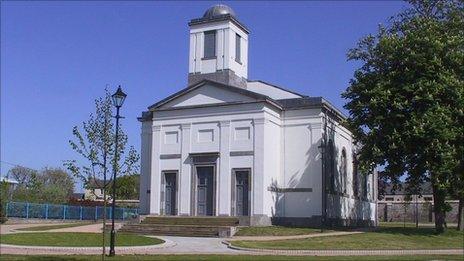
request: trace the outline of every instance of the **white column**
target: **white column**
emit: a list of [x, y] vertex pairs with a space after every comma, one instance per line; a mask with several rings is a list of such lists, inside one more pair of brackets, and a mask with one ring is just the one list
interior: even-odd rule
[[252, 191], [253, 198], [252, 199], [252, 215], [263, 215], [263, 199], [264, 187], [264, 143], [265, 139], [264, 134], [264, 125], [265, 121], [264, 117], [259, 119], [253, 119], [254, 131], [254, 161], [252, 175], [253, 182]]
[[181, 140], [181, 162], [179, 178], [179, 182], [178, 204], [179, 208], [178, 215], [190, 215], [190, 206], [191, 174], [191, 165], [189, 161], [189, 156], [191, 144], [191, 124], [181, 124], [181, 131], [182, 135]]
[[222, 121], [219, 123], [220, 129], [220, 157], [219, 166], [217, 176], [217, 188], [218, 186], [217, 195], [219, 204], [218, 209], [218, 215], [230, 215], [231, 190], [231, 181], [230, 158], [230, 121]]
[[160, 155], [161, 141], [160, 143], [161, 136], [160, 131], [161, 133], [161, 126], [152, 126], [151, 160], [151, 170], [150, 193], [150, 214], [160, 215], [160, 186], [161, 182], [160, 177], [161, 179], [160, 166]]

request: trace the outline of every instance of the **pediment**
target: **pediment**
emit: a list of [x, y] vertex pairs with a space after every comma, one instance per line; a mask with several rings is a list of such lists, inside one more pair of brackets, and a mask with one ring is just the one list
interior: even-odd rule
[[149, 107], [151, 109], [162, 109], [182, 107], [188, 107], [206, 105], [230, 103], [249, 102], [265, 99], [266, 97], [237, 87], [229, 86], [210, 81], [204, 81], [196, 85], [188, 87], [173, 95]]

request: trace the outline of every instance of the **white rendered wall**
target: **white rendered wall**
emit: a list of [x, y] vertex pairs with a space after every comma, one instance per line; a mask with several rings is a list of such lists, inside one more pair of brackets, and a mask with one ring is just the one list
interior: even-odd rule
[[[234, 24], [230, 21], [222, 21], [205, 24], [193, 25], [190, 29], [190, 40], [189, 63], [189, 73], [213, 73], [220, 70], [228, 69], [233, 70], [235, 74], [246, 79], [248, 75], [248, 34]], [[212, 59], [203, 59], [204, 55], [204, 31], [216, 30], [216, 58]], [[239, 64], [235, 59], [235, 34], [239, 34], [241, 38], [241, 61]]]
[[[188, 159], [189, 153], [220, 152], [221, 156], [217, 163], [216, 184], [217, 188], [216, 209], [216, 215], [230, 215], [231, 205], [231, 169], [236, 168], [249, 168], [254, 176], [254, 169], [255, 159], [254, 155], [246, 156], [230, 156], [231, 151], [239, 152], [248, 151], [254, 152], [254, 129], [253, 120], [264, 118], [263, 104], [248, 104], [244, 106], [222, 106], [218, 108], [204, 108], [155, 112], [154, 120], [152, 124], [156, 127], [159, 143], [152, 146], [159, 149], [156, 157], [152, 157], [153, 165], [151, 174], [152, 182], [151, 186], [155, 192], [150, 195], [150, 214], [160, 214], [160, 186], [161, 172], [167, 170], [174, 170], [179, 171], [178, 210], [179, 215], [190, 215], [191, 171], [191, 165]], [[181, 159], [160, 159], [160, 155], [176, 154], [181, 153]], [[262, 193], [263, 189], [257, 189], [257, 193]], [[251, 196], [252, 203], [255, 194]], [[249, 131], [249, 135], [244, 135]]]
[[282, 215], [286, 217], [308, 217], [321, 214], [321, 202], [322, 198], [321, 183], [321, 173], [322, 169], [320, 153], [318, 149], [322, 135], [322, 127], [320, 113], [320, 109], [307, 109], [303, 110], [288, 111], [284, 113], [284, 127], [283, 131], [284, 143], [284, 170], [282, 187], [287, 188], [300, 188], [308, 191], [300, 192], [291, 192], [281, 193], [280, 198], [282, 210]]
[[263, 202], [263, 214], [271, 217], [276, 215], [278, 207], [278, 201], [275, 197], [275, 192], [270, 191], [270, 188], [278, 184], [281, 176], [281, 137], [282, 139], [281, 130], [281, 123], [280, 118], [268, 116], [265, 122], [265, 127], [264, 162], [264, 171]]

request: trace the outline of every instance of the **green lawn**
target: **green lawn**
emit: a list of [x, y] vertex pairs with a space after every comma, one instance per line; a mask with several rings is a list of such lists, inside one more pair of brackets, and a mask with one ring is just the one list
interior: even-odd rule
[[78, 223], [71, 223], [65, 224], [49, 225], [39, 226], [24, 228], [17, 229], [15, 230], [22, 231], [45, 231], [53, 229], [67, 228], [93, 224], [94, 223], [86, 222], [80, 222]]
[[297, 228], [277, 226], [270, 226], [266, 227], [243, 227], [239, 228], [239, 231], [234, 236], [281, 236], [296, 235], [300, 235], [316, 233], [320, 233], [321, 231], [320, 229], [310, 228]]
[[[0, 243], [19, 245], [49, 246], [76, 247], [96, 247], [101, 246], [102, 238], [102, 234], [92, 233], [88, 233], [52, 232], [48, 232], [46, 233], [23, 233], [2, 235], [0, 239]], [[116, 246], [129, 246], [152, 245], [163, 243], [164, 241], [160, 239], [137, 235], [127, 234], [116, 234]], [[106, 238], [106, 244], [109, 245], [109, 234]]]
[[[113, 258], [106, 257], [106, 260], [136, 260], [145, 261], [152, 260], [156, 261], [160, 260], [165, 261], [174, 261], [219, 260], [224, 261], [247, 260], [257, 261], [280, 260], [290, 261], [297, 260], [307, 260], [311, 261], [315, 260], [326, 261], [341, 261], [345, 260], [350, 261], [363, 261], [367, 260], [388, 261], [392, 260], [405, 261], [443, 260], [462, 260], [462, 257], [457, 255], [453, 256], [449, 255], [407, 256], [352, 256], [330, 257], [317, 257], [309, 256], [305, 257], [299, 256], [253, 256], [219, 255], [142, 255], [118, 256], [118, 255]], [[2, 260], [15, 261], [52, 261], [65, 261], [63, 260], [82, 261], [86, 260], [93, 261], [101, 260], [101, 256], [22, 256], [2, 255]]]
[[235, 246], [251, 248], [280, 249], [373, 249], [454, 249], [463, 248], [464, 244], [464, 233], [449, 228], [443, 235], [436, 235], [433, 228], [414, 228], [408, 227], [404, 228], [400, 227], [382, 227], [375, 231], [359, 234], [338, 236], [318, 237], [305, 239], [291, 240], [265, 241], [234, 241], [231, 243]]

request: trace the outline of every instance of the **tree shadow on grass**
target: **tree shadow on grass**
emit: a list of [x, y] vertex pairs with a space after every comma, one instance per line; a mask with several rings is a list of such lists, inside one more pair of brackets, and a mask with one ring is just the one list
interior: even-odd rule
[[[381, 227], [376, 229], [374, 232], [377, 233], [393, 234], [397, 235], [401, 235], [414, 236], [414, 235], [421, 236], [434, 236], [438, 235], [433, 227], [421, 227], [417, 228], [413, 227]], [[444, 232], [447, 234], [451, 234], [448, 231], [448, 233]]]

